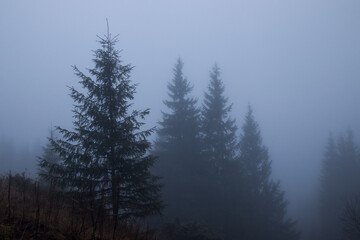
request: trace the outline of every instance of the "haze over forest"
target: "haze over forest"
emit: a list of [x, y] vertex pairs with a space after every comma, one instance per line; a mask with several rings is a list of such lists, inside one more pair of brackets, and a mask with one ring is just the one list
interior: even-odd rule
[[[250, 103], [255, 119], [259, 125], [264, 145], [268, 148], [272, 167], [272, 178], [280, 181], [280, 188], [285, 191], [285, 199], [289, 200], [288, 215], [296, 221], [304, 239], [312, 234], [312, 225], [318, 222], [318, 212], [321, 164], [330, 132], [336, 139], [351, 129], [356, 146], [360, 146], [360, 2], [354, 0], [280, 1], [219, 1], [215, 0], [181, 1], [53, 1], [36, 0], [32, 1], [0, 1], [0, 48], [0, 165], [3, 173], [27, 171], [28, 176], [36, 177], [38, 156], [42, 155], [42, 148], [46, 145], [50, 130], [54, 125], [72, 129], [73, 103], [67, 86], [81, 88], [71, 66], [75, 65], [81, 70], [92, 68], [93, 51], [99, 47], [96, 36], [106, 35], [106, 19], [108, 19], [111, 33], [118, 36], [117, 49], [121, 49], [121, 62], [135, 66], [131, 73], [131, 81], [138, 84], [134, 100], [134, 109], [151, 109], [145, 120], [145, 128], [158, 127], [162, 118], [161, 111], [167, 111], [163, 101], [168, 99], [168, 84], [173, 78], [173, 69], [179, 57], [184, 62], [183, 73], [193, 87], [191, 95], [198, 99], [197, 107], [201, 107], [210, 79], [209, 74], [215, 63], [219, 66], [225, 90], [224, 94], [233, 105], [230, 114], [239, 128], [237, 132], [239, 137]], [[155, 132], [149, 139], [153, 142], [157, 136]]]

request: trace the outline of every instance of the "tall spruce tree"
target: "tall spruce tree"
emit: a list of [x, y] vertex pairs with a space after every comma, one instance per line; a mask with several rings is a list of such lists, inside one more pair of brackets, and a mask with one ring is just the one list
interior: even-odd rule
[[241, 213], [237, 211], [236, 202], [240, 197], [239, 192], [241, 180], [241, 176], [238, 161], [236, 161], [236, 154], [237, 144], [235, 120], [229, 117], [232, 105], [228, 103], [228, 99], [224, 95], [224, 86], [220, 76], [220, 70], [216, 63], [210, 72], [210, 80], [207, 93], [205, 91], [204, 101], [202, 109], [201, 125], [202, 157], [206, 163], [204, 167], [206, 170], [202, 180], [206, 181], [202, 183], [204, 191], [203, 190], [202, 211], [203, 221], [220, 233], [226, 238], [230, 238], [238, 228], [237, 223], [238, 218]]
[[299, 235], [294, 228], [295, 222], [286, 218], [286, 209], [287, 203], [284, 197], [284, 193], [280, 190], [278, 182], [274, 182], [271, 178], [271, 162], [269, 159], [267, 147], [263, 146], [259, 128], [253, 116], [251, 107], [249, 106], [243, 127], [239, 145], [240, 151], [240, 161], [247, 187], [245, 188], [247, 196], [243, 203], [243, 215], [244, 219], [241, 223], [241, 229], [244, 239], [250, 239], [254, 240], [261, 239], [277, 240], [281, 239], [285, 240], [298, 239]]
[[117, 38], [108, 34], [103, 38], [98, 37], [101, 48], [94, 51], [94, 68], [89, 69], [90, 76], [86, 75], [74, 66], [75, 75], [80, 78], [79, 83], [83, 86], [82, 92], [70, 87], [70, 95], [74, 101], [74, 130], [68, 130], [60, 127], [56, 127], [62, 137], [58, 140], [50, 139], [53, 149], [60, 155], [63, 160], [60, 164], [52, 164], [47, 158], [43, 158], [40, 163], [41, 167], [46, 168], [50, 167], [50, 174], [68, 190], [75, 192], [82, 192], [82, 196], [92, 196], [91, 199], [105, 198], [104, 208], [109, 209], [114, 223], [114, 235], [119, 218], [143, 217], [160, 211], [162, 206], [160, 199], [160, 188], [157, 178], [150, 173], [149, 168], [153, 165], [155, 158], [149, 154], [150, 143], [147, 139], [154, 129], [142, 130], [143, 122], [141, 122], [150, 110], [132, 110], [132, 101], [134, 97], [136, 86], [130, 82], [131, 65], [124, 65], [120, 60], [119, 51], [115, 49]]
[[173, 70], [174, 73], [172, 81], [168, 84], [168, 91], [169, 99], [163, 102], [169, 111], [163, 113], [162, 119], [159, 123], [158, 135], [155, 147], [156, 154], [159, 156], [158, 164], [155, 170], [158, 174], [164, 177], [164, 199], [167, 206], [166, 211], [167, 215], [171, 217], [178, 217], [181, 219], [190, 219], [194, 218], [197, 203], [196, 196], [198, 189], [197, 185], [198, 181], [197, 178], [200, 170], [202, 170], [200, 158], [199, 121], [199, 112], [196, 106], [197, 100], [190, 96], [192, 88], [189, 82], [183, 75], [183, 62], [179, 58]]
[[229, 114], [232, 106], [228, 104], [228, 98], [224, 97], [224, 86], [220, 77], [220, 68], [215, 64], [210, 74], [210, 82], [208, 88], [208, 92], [205, 93], [202, 115], [201, 127], [203, 147], [202, 152], [207, 161], [209, 161], [214, 169], [219, 175], [224, 169], [226, 162], [235, 160], [235, 153], [237, 142], [235, 120], [230, 118]]

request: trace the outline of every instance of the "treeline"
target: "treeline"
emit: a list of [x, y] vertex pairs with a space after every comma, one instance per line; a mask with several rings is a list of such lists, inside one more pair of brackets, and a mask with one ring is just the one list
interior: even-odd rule
[[[0, 177], [0, 239], [153, 239], [201, 239], [296, 240], [300, 238], [295, 222], [286, 215], [287, 202], [279, 182], [272, 179], [269, 152], [262, 142], [261, 133], [250, 105], [245, 117], [237, 116], [245, 121], [239, 128], [231, 114], [232, 105], [226, 96], [220, 68], [215, 64], [210, 72], [208, 87], [201, 104], [192, 94], [192, 85], [183, 74], [183, 62], [179, 58], [173, 70], [173, 77], [168, 84], [168, 98], [164, 100], [165, 108], [157, 128], [144, 129], [144, 120], [150, 109], [136, 110], [132, 104], [136, 89], [130, 78], [133, 67], [129, 64], [123, 64], [115, 47], [117, 38], [108, 33], [103, 38], [99, 38], [100, 48], [94, 51], [94, 66], [85, 74], [75, 66], [73, 67], [82, 89], [68, 88], [74, 101], [73, 129], [56, 128], [56, 135], [53, 129], [39, 161], [39, 174], [41, 183], [19, 175]], [[315, 239], [360, 239], [360, 157], [351, 132], [335, 141], [330, 135], [322, 164], [320, 200], [319, 208], [320, 228]], [[141, 227], [136, 221], [154, 215], [162, 215], [149, 221], [153, 224], [161, 222], [157, 233]], [[152, 144], [147, 138], [156, 132], [156, 141]]]
[[[64, 199], [66, 206], [71, 208], [71, 219], [77, 219], [80, 227], [75, 231], [95, 239], [122, 239], [121, 232], [126, 224], [153, 215], [163, 213], [163, 224], [160, 235], [165, 239], [245, 239], [258, 240], [263, 239], [290, 240], [301, 238], [293, 222], [286, 214], [287, 202], [278, 182], [272, 179], [268, 149], [263, 145], [260, 130], [250, 105], [239, 132], [234, 118], [230, 116], [232, 107], [224, 93], [225, 88], [221, 78], [221, 70], [216, 64], [210, 72], [210, 81], [201, 106], [191, 94], [192, 86], [183, 74], [183, 62], [179, 59], [175, 65], [173, 78], [168, 85], [168, 98], [164, 102], [167, 108], [164, 112], [157, 128], [143, 129], [144, 120], [149, 110], [135, 110], [132, 104], [137, 85], [132, 84], [130, 78], [133, 67], [120, 61], [119, 51], [115, 49], [117, 38], [108, 33], [103, 38], [99, 38], [100, 48], [94, 51], [94, 66], [85, 74], [75, 66], [73, 68], [81, 86], [81, 90], [70, 87], [70, 95], [74, 101], [73, 129], [56, 128], [56, 135], [51, 134], [43, 155], [39, 160], [39, 174], [43, 182], [47, 184], [49, 193], [59, 193], [66, 197], [53, 200], [54, 195], [49, 195], [49, 201]], [[148, 138], [154, 132], [158, 133], [153, 149]], [[52, 209], [50, 202], [47, 208]]]
[[349, 131], [345, 136], [341, 136], [336, 140], [330, 134], [322, 163], [320, 202], [319, 209], [320, 221], [320, 235], [317, 239], [325, 239], [329, 240], [342, 239], [360, 239], [360, 158], [358, 150], [354, 142], [353, 132]]
[[178, 60], [174, 68], [174, 75], [168, 86], [169, 98], [163, 102], [168, 109], [164, 112], [156, 131], [157, 137], [152, 150], [148, 138], [156, 129], [143, 130], [143, 120], [150, 110], [134, 110], [131, 104], [137, 86], [130, 82], [131, 65], [125, 65], [120, 61], [119, 52], [114, 47], [117, 40], [108, 33], [104, 38], [100, 38], [101, 49], [94, 51], [94, 68], [89, 69], [89, 77], [74, 66], [75, 74], [80, 78], [81, 92], [70, 86], [70, 95], [74, 101], [74, 127], [71, 131], [57, 126], [58, 137], [50, 136], [49, 141], [39, 162], [41, 178], [71, 196], [79, 209], [83, 209], [83, 219], [92, 223], [93, 237], [103, 238], [103, 219], [111, 220], [112, 238], [117, 239], [119, 222], [123, 223], [163, 212], [165, 220], [162, 229], [162, 237], [170, 239], [277, 239], [299, 239], [299, 234], [295, 228], [295, 222], [287, 217], [286, 212], [287, 202], [278, 182], [271, 179], [271, 164], [267, 148], [263, 145], [259, 127], [255, 120], [250, 105], [239, 136], [235, 120], [230, 115], [232, 106], [224, 94], [224, 88], [219, 67], [215, 65], [210, 73], [210, 81], [201, 107], [198, 106], [197, 99], [191, 96], [192, 84], [184, 77], [182, 60]]
[[279, 186], [279, 182], [271, 180], [271, 164], [267, 148], [263, 145], [259, 128], [254, 118], [250, 105], [238, 138], [236, 122], [230, 115], [232, 106], [224, 94], [224, 85], [221, 79], [220, 68], [216, 64], [210, 72], [210, 80], [202, 106], [198, 108], [197, 99], [191, 96], [192, 85], [183, 75], [183, 62], [179, 59], [174, 68], [173, 80], [168, 83], [168, 99], [163, 102], [168, 110], [163, 112], [163, 116], [159, 124], [157, 139], [155, 143], [154, 152], [159, 158], [154, 171], [163, 178], [163, 196], [166, 206], [164, 213], [166, 217], [178, 219], [187, 222], [195, 222], [208, 226], [217, 234], [225, 239], [298, 239], [299, 235], [295, 228], [295, 222], [286, 216], [286, 210], [287, 202], [284, 198], [284, 193]]

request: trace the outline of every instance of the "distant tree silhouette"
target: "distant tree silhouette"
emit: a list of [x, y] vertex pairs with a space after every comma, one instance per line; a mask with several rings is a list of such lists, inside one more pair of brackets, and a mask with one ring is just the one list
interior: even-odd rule
[[278, 182], [274, 182], [271, 178], [271, 162], [269, 159], [267, 148], [263, 146], [259, 128], [258, 125], [254, 119], [251, 107], [249, 106], [244, 125], [242, 127], [242, 132], [239, 145], [240, 151], [240, 162], [242, 166], [242, 172], [246, 185], [246, 197], [243, 201], [243, 219], [240, 226], [244, 239], [250, 239], [254, 240], [261, 239], [282, 239], [286, 240], [295, 239], [299, 239], [299, 235], [295, 228], [295, 222], [286, 218], [286, 209], [287, 203], [284, 197], [284, 192], [281, 191]]
[[[40, 166], [38, 170], [38, 175], [44, 180], [45, 180], [49, 179], [52, 166], [60, 163], [61, 159], [58, 153], [54, 150], [52, 145], [51, 142], [55, 140], [55, 133], [53, 128], [51, 128], [50, 133], [50, 135], [48, 139], [48, 143], [46, 145], [43, 149], [43, 153], [41, 157], [39, 157], [39, 160]], [[47, 164], [46, 165], [48, 166], [41, 166], [41, 161], [45, 160]]]
[[70, 95], [74, 101], [74, 130], [69, 130], [59, 127], [57, 129], [62, 137], [58, 140], [50, 139], [52, 147], [63, 160], [60, 164], [51, 165], [50, 159], [44, 158], [40, 161], [40, 166], [45, 169], [50, 167], [50, 175], [69, 189], [80, 194], [81, 200], [88, 196], [91, 202], [105, 198], [102, 203], [104, 208], [110, 210], [114, 224], [114, 234], [119, 218], [141, 217], [160, 212], [162, 205], [160, 198], [160, 187], [158, 183], [158, 177], [153, 176], [149, 170], [155, 160], [154, 156], [148, 154], [150, 143], [147, 139], [154, 129], [142, 130], [143, 123], [141, 122], [150, 110], [132, 110], [132, 102], [136, 87], [130, 80], [130, 74], [133, 67], [129, 65], [124, 65], [120, 60], [119, 51], [115, 49], [117, 38], [108, 34], [99, 40], [102, 47], [94, 51], [94, 68], [88, 70], [91, 77], [84, 74], [75, 66], [73, 67], [76, 75], [80, 78], [79, 82], [83, 87], [82, 91], [77, 91], [74, 87], [70, 87]]
[[345, 211], [348, 215], [351, 204], [348, 203], [359, 193], [360, 189], [359, 163], [357, 150], [354, 141], [352, 132], [350, 130], [345, 137], [341, 136], [336, 144], [332, 136], [330, 135], [323, 159], [322, 163], [320, 201], [319, 210], [321, 229], [321, 238], [329, 240], [343, 238], [343, 232], [341, 219]]
[[339, 156], [337, 146], [334, 140], [332, 135], [329, 135], [328, 142], [324, 154], [322, 162], [321, 183], [320, 202], [320, 206], [319, 211], [321, 223], [321, 239], [337, 239], [339, 232], [339, 215], [340, 211], [339, 206], [341, 206], [339, 199], [341, 188], [339, 181], [340, 172], [339, 165]]
[[351, 198], [355, 195], [359, 193], [360, 189], [360, 175], [359, 157], [357, 148], [354, 142], [354, 137], [352, 131], [348, 131], [345, 138], [340, 137], [338, 141], [338, 149], [340, 169], [340, 175], [341, 175], [339, 180], [342, 179], [342, 186], [341, 186], [345, 198]]
[[200, 154], [199, 117], [199, 111], [196, 106], [197, 100], [190, 96], [192, 88], [189, 82], [183, 75], [183, 62], [179, 58], [173, 70], [174, 73], [172, 81], [168, 84], [168, 91], [169, 99], [164, 101], [165, 106], [168, 108], [168, 112], [163, 112], [157, 133], [157, 138], [155, 146], [155, 153], [159, 156], [159, 160], [155, 170], [158, 174], [164, 177], [164, 197], [167, 207], [165, 212], [168, 216], [175, 217], [182, 219], [191, 219], [196, 218], [196, 205], [200, 204], [197, 200], [198, 192], [201, 188], [198, 186], [199, 180], [199, 173], [204, 170], [201, 165]]

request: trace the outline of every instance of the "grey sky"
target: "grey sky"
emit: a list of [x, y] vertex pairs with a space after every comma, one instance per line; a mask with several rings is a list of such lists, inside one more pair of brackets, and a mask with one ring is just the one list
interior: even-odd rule
[[172, 69], [179, 55], [184, 61], [184, 73], [194, 85], [194, 92], [201, 100], [209, 79], [209, 71], [215, 62], [220, 66], [227, 93], [233, 105], [233, 115], [241, 125], [248, 102], [253, 106], [255, 115], [262, 131], [264, 142], [269, 148], [274, 170], [274, 177], [281, 180], [291, 204], [290, 212], [304, 208], [304, 201], [316, 188], [320, 162], [326, 139], [331, 130], [336, 135], [350, 128], [354, 130], [356, 138], [360, 136], [360, 0], [270, 0], [222, 1], [218, 0], [176, 1], [164, 0], [140, 1], [71, 1], [25, 0], [21, 1], [3, 0], [0, 4], [0, 140], [9, 139], [19, 145], [30, 146], [36, 143], [44, 144], [51, 124], [71, 128], [72, 104], [66, 85], [76, 86], [78, 80], [73, 74], [71, 65], [76, 64], [82, 71], [92, 67], [92, 51], [99, 47], [95, 37], [106, 32], [106, 18], [109, 18], [111, 33], [119, 35], [118, 49], [123, 49], [122, 60], [136, 66], [131, 79], [139, 85], [135, 102], [139, 108], [151, 108], [151, 114], [148, 118], [149, 126], [153, 126], [160, 118], [160, 110], [164, 108], [162, 101], [167, 97], [166, 83], [172, 78]]

